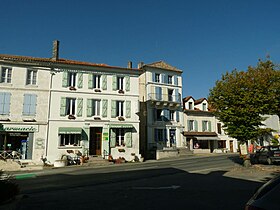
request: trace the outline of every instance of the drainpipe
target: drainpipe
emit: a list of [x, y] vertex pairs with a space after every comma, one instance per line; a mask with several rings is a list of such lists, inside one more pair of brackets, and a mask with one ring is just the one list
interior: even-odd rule
[[53, 81], [53, 77], [55, 74], [54, 70], [55, 69], [51, 68], [51, 73], [50, 71], [51, 76], [50, 83], [49, 98], [48, 114], [47, 124], [48, 128], [47, 126], [46, 142], [45, 155], [47, 158], [48, 150], [48, 146], [49, 140], [48, 142], [49, 137], [50, 127], [50, 122], [49, 124], [50, 120], [51, 104], [52, 87]]

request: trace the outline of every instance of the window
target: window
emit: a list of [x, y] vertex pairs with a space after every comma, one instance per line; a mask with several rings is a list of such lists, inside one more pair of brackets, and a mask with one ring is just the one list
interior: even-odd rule
[[132, 146], [132, 133], [130, 129], [116, 128], [112, 128], [110, 134], [110, 147], [122, 146], [126, 146], [127, 148], [131, 148]]
[[75, 103], [76, 99], [74, 98], [66, 98], [66, 115], [75, 115]]
[[222, 132], [221, 123], [217, 123], [217, 128], [218, 134], [221, 134]]
[[168, 89], [168, 101], [173, 101], [173, 89]]
[[202, 129], [203, 133], [204, 131], [208, 131], [208, 121], [202, 121]]
[[95, 116], [100, 116], [100, 100], [92, 99], [88, 99], [87, 110], [87, 115], [88, 117]]
[[1, 83], [11, 83], [12, 68], [4, 67], [2, 67], [1, 70]]
[[158, 100], [162, 100], [162, 88], [160, 87], [155, 87], [155, 99]]
[[209, 121], [202, 121], [202, 129], [203, 133], [205, 131], [211, 131], [211, 122]]
[[189, 102], [189, 109], [192, 110], [193, 110], [193, 102]]
[[27, 72], [26, 84], [29, 85], [36, 85], [37, 81], [37, 70], [32, 70], [28, 69]]
[[163, 142], [161, 141], [166, 141], [167, 139], [166, 140], [167, 134], [167, 130], [165, 129], [155, 129], [154, 132], [155, 136], [155, 140], [156, 142], [158, 141]]
[[169, 113], [169, 117], [170, 121], [174, 121], [175, 120], [175, 116], [174, 118], [175, 114], [174, 116], [175, 112], [174, 110], [170, 110]]
[[162, 109], [156, 109], [156, 121], [162, 121]]
[[188, 120], [187, 123], [188, 127], [188, 131], [197, 131], [197, 121], [195, 120]]
[[167, 80], [168, 84], [172, 84], [172, 76], [170, 75], [168, 75], [168, 82]]
[[123, 90], [124, 88], [124, 77], [117, 77], [117, 89], [119, 90]]
[[123, 145], [123, 146], [125, 145], [124, 141], [125, 137], [125, 133], [124, 129], [116, 129], [116, 146], [120, 146]]
[[207, 111], [207, 104], [205, 103], [203, 103], [202, 106], [203, 111]]
[[76, 83], [76, 73], [74, 72], [69, 72], [68, 75], [68, 86], [73, 87], [75, 87]]
[[93, 75], [93, 88], [100, 89], [101, 87], [101, 82], [100, 84], [101, 78], [101, 76], [99, 75]]
[[36, 113], [36, 109], [37, 95], [33, 94], [24, 94], [23, 112], [23, 115], [26, 116], [34, 116]]
[[81, 134], [60, 134], [60, 146], [80, 146], [81, 136]]
[[160, 81], [160, 74], [157, 74], [156, 72], [155, 77], [155, 82], [159, 83]]
[[124, 102], [122, 101], [117, 101], [116, 104], [116, 113], [118, 117], [123, 116], [124, 116]]
[[0, 95], [0, 114], [3, 115], [8, 115], [10, 111], [10, 98], [11, 94], [9, 93], [1, 92]]

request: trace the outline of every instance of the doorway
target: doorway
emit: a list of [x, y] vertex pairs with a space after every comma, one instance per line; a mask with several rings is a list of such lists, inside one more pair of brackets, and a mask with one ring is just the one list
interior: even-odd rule
[[91, 128], [90, 129], [90, 140], [89, 151], [89, 155], [101, 155], [101, 151], [102, 135], [102, 127], [93, 127]]

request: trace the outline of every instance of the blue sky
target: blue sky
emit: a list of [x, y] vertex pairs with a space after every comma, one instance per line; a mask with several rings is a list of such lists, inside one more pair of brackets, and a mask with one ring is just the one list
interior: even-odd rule
[[164, 0], [71, 0], [50, 0], [46, 1], [30, 0], [1, 0], [1, 8], [0, 19], [1, 23], [0, 44], [0, 54], [7, 54], [40, 57], [51, 57], [52, 41], [56, 39], [60, 40], [60, 57], [63, 58], [126, 67], [129, 60], [133, 62], [135, 68], [139, 62], [150, 63], [162, 60], [184, 71], [183, 76], [183, 97], [191, 95], [196, 98], [207, 97], [210, 89], [215, 85], [215, 81], [221, 78], [221, 75], [236, 68], [240, 70], [246, 70], [249, 65], [256, 65], [259, 58], [264, 59], [268, 54], [273, 62], [280, 63], [280, 1], [276, 0]]

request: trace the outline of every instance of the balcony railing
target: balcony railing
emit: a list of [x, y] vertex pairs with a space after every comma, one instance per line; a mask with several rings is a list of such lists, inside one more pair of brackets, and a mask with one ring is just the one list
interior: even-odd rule
[[156, 101], [160, 101], [169, 102], [181, 103], [181, 95], [179, 94], [175, 95], [163, 94], [151, 93], [149, 94], [148, 95], [148, 100]]

